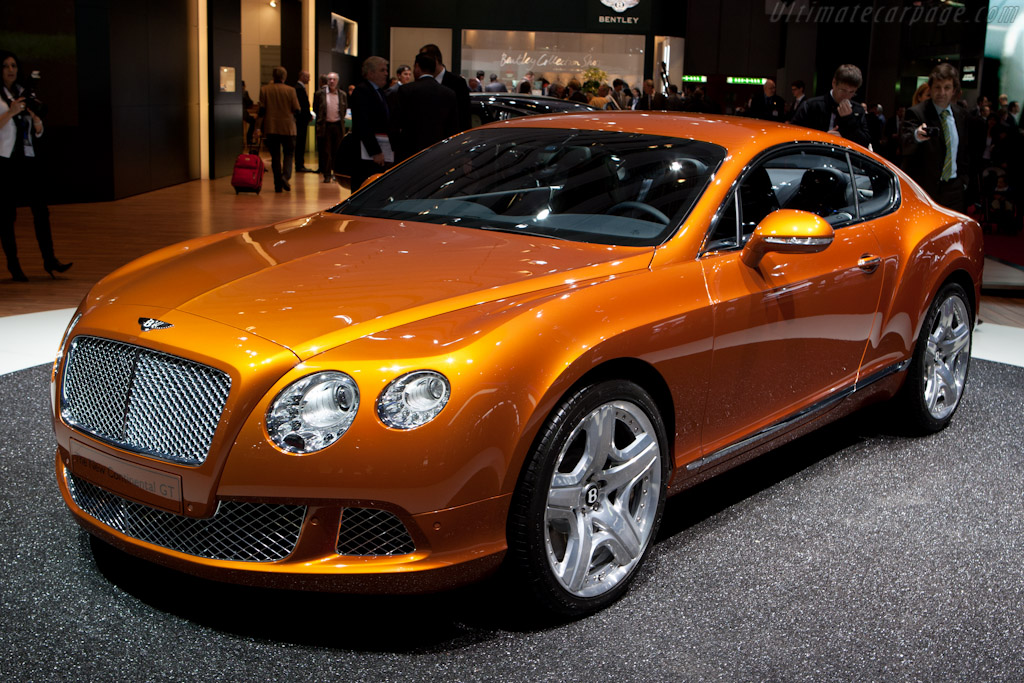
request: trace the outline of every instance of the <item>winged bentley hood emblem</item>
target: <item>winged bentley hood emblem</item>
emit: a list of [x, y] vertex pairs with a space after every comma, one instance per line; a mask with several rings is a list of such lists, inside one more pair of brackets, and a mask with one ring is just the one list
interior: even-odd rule
[[617, 12], [623, 12], [636, 6], [639, 4], [639, 0], [601, 0], [602, 4], [611, 8]]
[[139, 317], [138, 322], [143, 332], [173, 327], [173, 325], [169, 323], [156, 319]]

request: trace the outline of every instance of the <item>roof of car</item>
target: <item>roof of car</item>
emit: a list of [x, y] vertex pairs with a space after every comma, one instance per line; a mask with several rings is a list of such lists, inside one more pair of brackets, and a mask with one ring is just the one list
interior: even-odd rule
[[575, 113], [524, 117], [488, 124], [492, 126], [509, 126], [527, 128], [565, 128], [643, 133], [708, 141], [736, 151], [750, 146], [752, 150], [789, 141], [815, 141], [835, 144], [862, 150], [860, 146], [849, 142], [836, 135], [807, 128], [742, 117], [674, 112], [622, 111], [599, 111], [591, 113]]

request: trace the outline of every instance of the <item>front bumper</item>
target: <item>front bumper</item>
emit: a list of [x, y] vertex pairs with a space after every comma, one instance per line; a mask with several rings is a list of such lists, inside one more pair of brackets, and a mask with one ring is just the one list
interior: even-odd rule
[[135, 556], [188, 573], [220, 581], [270, 587], [341, 592], [401, 594], [442, 590], [478, 580], [498, 568], [506, 548], [504, 531], [509, 495], [447, 509], [414, 515], [381, 501], [257, 500], [219, 499], [212, 517], [200, 519], [183, 516], [124, 498], [72, 472], [70, 452], [58, 447], [55, 469], [61, 493], [77, 522], [91, 534]]

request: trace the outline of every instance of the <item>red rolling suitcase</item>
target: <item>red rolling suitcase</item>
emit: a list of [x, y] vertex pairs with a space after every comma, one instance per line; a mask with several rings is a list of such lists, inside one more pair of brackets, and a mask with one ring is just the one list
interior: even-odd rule
[[234, 165], [231, 183], [237, 194], [242, 191], [249, 191], [259, 194], [262, 188], [263, 177], [265, 169], [264, 164], [259, 155], [261, 143], [257, 142], [252, 145], [247, 145], [246, 149], [238, 156]]

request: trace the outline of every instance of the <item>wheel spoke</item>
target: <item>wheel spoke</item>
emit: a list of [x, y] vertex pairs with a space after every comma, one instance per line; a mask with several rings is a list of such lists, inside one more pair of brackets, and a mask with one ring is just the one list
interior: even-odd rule
[[605, 505], [594, 517], [604, 532], [600, 537], [600, 542], [595, 545], [608, 547], [620, 565], [625, 565], [639, 557], [642, 551], [641, 531], [637, 526], [635, 520], [618, 505]]
[[970, 330], [966, 324], [962, 324], [950, 331], [951, 336], [943, 342], [942, 349], [951, 362], [954, 358], [953, 357], [959, 354], [969, 346], [970, 340]]
[[553, 487], [549, 492], [547, 502], [547, 506], [549, 511], [554, 509], [565, 510], [577, 508], [581, 500], [583, 492], [583, 487], [579, 485], [571, 485], [573, 486]]
[[936, 368], [935, 376], [938, 383], [937, 392], [949, 398], [951, 393], [955, 398], [956, 392], [956, 381], [950, 368], [947, 365], [939, 363]]
[[589, 520], [577, 513], [569, 518], [572, 524], [564, 556], [561, 562], [556, 563], [555, 570], [566, 587], [571, 591], [578, 592], [582, 590], [589, 572], [595, 548], [593, 528]]
[[614, 459], [624, 461], [620, 464], [609, 468], [601, 475], [607, 490], [615, 492], [630, 488], [652, 468], [656, 466], [660, 453], [658, 444], [651, 434], [642, 433], [631, 445], [619, 452], [623, 457]]
[[606, 404], [589, 414], [581, 423], [567, 443], [572, 444], [580, 431], [585, 432], [585, 445], [583, 454], [570, 473], [555, 472], [552, 484], [556, 487], [562, 487], [580, 484], [586, 481], [596, 472], [602, 469], [607, 459], [607, 455], [613, 447], [615, 420], [614, 406]]

